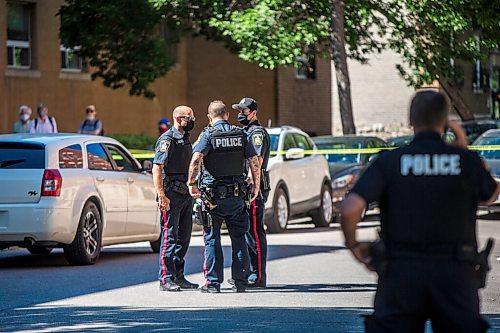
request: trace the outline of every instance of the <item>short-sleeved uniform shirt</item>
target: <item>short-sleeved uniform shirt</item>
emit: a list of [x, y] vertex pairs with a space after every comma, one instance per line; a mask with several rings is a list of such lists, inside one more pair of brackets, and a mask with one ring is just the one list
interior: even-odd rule
[[[202, 176], [202, 184], [209, 187], [218, 185], [239, 183], [242, 184], [245, 180], [244, 175], [232, 177], [223, 177], [219, 179], [216, 179], [209, 174], [205, 169]], [[193, 149], [193, 153], [198, 152], [206, 156], [213, 150], [210, 140], [209, 135], [207, 128], [203, 130], [198, 139], [195, 143]], [[248, 137], [244, 135], [244, 144], [245, 150], [244, 155], [245, 159], [247, 159], [257, 155], [253, 145], [248, 144]], [[218, 128], [223, 131], [229, 131], [235, 127], [235, 126], [224, 120], [219, 120], [214, 123], [211, 127]]]
[[[174, 149], [174, 145], [187, 146], [185, 145], [191, 146], [188, 133], [182, 134], [174, 126], [160, 136], [155, 147], [155, 155], [153, 163], [163, 165], [166, 169], [166, 173], [168, 173], [169, 163], [179, 163], [180, 165], [175, 165], [176, 173], [166, 175], [182, 181], [187, 181], [188, 170], [191, 157], [191, 149]], [[175, 155], [177, 151], [178, 156]]]
[[422, 132], [417, 134], [412, 142], [406, 147], [383, 153], [370, 165], [352, 190], [363, 198], [368, 203], [378, 201], [381, 214], [381, 236], [388, 247], [404, 245], [469, 245], [476, 246], [476, 213], [478, 202], [489, 200], [496, 190], [496, 183], [484, 166], [479, 156], [475, 153], [458, 147], [445, 144], [436, 132]]
[[248, 133], [249, 141], [253, 146], [258, 156], [263, 157], [262, 168], [264, 170], [268, 169], [267, 168], [270, 152], [270, 140], [269, 135], [265, 129], [261, 125], [258, 121], [255, 121], [250, 124], [244, 128], [245, 132]]

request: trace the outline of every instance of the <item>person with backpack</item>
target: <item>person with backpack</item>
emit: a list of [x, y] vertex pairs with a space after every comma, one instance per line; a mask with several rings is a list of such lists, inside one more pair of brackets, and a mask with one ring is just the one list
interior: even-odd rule
[[86, 117], [80, 126], [78, 133], [82, 134], [93, 135], [103, 135], [104, 133], [102, 123], [102, 121], [96, 118], [96, 110], [94, 105], [89, 105], [86, 109]]
[[30, 129], [30, 133], [34, 134], [53, 133], [58, 133], [57, 125], [56, 121], [54, 117], [48, 115], [48, 107], [43, 104], [38, 104], [37, 109], [38, 117], [32, 121]]

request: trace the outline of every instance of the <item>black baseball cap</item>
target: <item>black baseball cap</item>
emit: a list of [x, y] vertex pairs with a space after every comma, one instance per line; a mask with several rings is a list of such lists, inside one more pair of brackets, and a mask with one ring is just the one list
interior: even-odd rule
[[232, 107], [233, 109], [240, 110], [251, 109], [249, 110], [254, 111], [258, 109], [258, 107], [257, 102], [253, 99], [248, 97], [244, 97], [238, 104], [233, 104]]

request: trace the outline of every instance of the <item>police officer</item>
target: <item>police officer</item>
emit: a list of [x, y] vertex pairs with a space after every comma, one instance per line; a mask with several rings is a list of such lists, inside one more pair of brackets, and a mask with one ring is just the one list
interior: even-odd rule
[[[232, 245], [232, 275], [235, 281], [233, 292], [244, 292], [247, 285], [250, 267], [248, 251], [245, 236], [249, 229], [248, 216], [245, 204], [246, 187], [244, 174], [245, 170], [245, 160], [248, 159], [252, 175], [256, 183], [251, 194], [252, 202], [259, 194], [260, 176], [259, 160], [252, 145], [248, 143], [247, 136], [241, 128], [228, 124], [229, 114], [223, 101], [213, 101], [208, 108], [208, 116], [211, 126], [204, 129], [195, 145], [189, 171], [188, 186], [193, 197], [197, 198], [201, 195], [200, 190], [208, 193], [213, 199], [217, 206], [209, 211], [212, 223], [204, 226], [205, 255], [204, 270], [206, 281], [205, 285], [201, 287], [202, 292], [216, 293], [220, 292], [220, 285], [223, 281], [223, 257], [220, 230], [222, 222], [226, 222]], [[203, 172], [201, 176], [201, 187], [197, 188], [196, 181], [203, 163]]]
[[156, 145], [153, 172], [154, 183], [157, 193], [161, 216], [162, 229], [159, 262], [160, 267], [159, 271], [160, 291], [178, 291], [182, 289], [197, 289], [198, 285], [187, 281], [184, 276], [184, 259], [190, 242], [192, 226], [192, 199], [186, 184], [187, 180], [189, 163], [192, 155], [192, 148], [189, 138], [189, 132], [193, 129], [195, 120], [192, 109], [186, 106], [178, 106], [173, 112], [174, 126], [159, 137]]
[[[458, 124], [448, 122], [449, 105], [446, 97], [437, 91], [427, 90], [416, 93], [410, 105], [410, 121], [416, 136], [409, 146], [381, 154], [365, 172], [347, 197], [342, 207], [342, 226], [347, 246], [357, 259], [372, 270], [376, 269], [379, 277], [373, 315], [367, 318], [365, 324], [367, 332], [424, 332], [425, 320], [431, 319], [434, 332], [485, 332], [488, 325], [479, 313], [478, 284], [475, 267], [477, 255], [476, 226], [476, 211], [479, 202], [490, 203], [498, 197], [499, 189], [476, 153], [466, 150], [465, 133]], [[357, 242], [356, 225], [363, 210], [373, 201], [379, 202], [381, 220], [380, 243]], [[448, 126], [457, 137], [456, 145], [447, 145], [441, 138]]]
[[[270, 151], [270, 139], [269, 135], [263, 126], [259, 122], [257, 115], [258, 107], [257, 103], [254, 99], [246, 97], [241, 100], [238, 104], [233, 104], [232, 107], [239, 111], [238, 120], [244, 127], [250, 142], [254, 147], [258, 155], [259, 162], [261, 166], [261, 180], [259, 196], [251, 204], [248, 210], [250, 221], [250, 229], [246, 236], [251, 263], [251, 274], [248, 279], [249, 287], [266, 287], [266, 280], [267, 242], [264, 226], [264, 208], [270, 191], [269, 182], [269, 176], [267, 169]], [[249, 177], [249, 183], [253, 184], [253, 179]]]

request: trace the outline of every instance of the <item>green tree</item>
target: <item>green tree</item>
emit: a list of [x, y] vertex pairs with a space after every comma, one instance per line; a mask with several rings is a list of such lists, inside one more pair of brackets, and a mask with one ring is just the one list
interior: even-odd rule
[[381, 12], [388, 21], [389, 31], [389, 46], [403, 56], [404, 64], [398, 66], [398, 70], [410, 85], [417, 88], [438, 81], [441, 87], [449, 96], [453, 106], [462, 119], [473, 119], [473, 114], [471, 108], [465, 101], [460, 92], [460, 84], [463, 80], [464, 73], [462, 68], [458, 64], [487, 59], [488, 52], [500, 47], [500, 2], [484, 0], [444, 0], [440, 1], [428, 0], [415, 1], [411, 0], [390, 0], [387, 7]]
[[65, 5], [61, 7], [59, 13], [61, 21], [60, 36], [62, 43], [67, 47], [74, 47], [91, 68], [92, 79], [101, 78], [105, 86], [115, 89], [128, 85], [130, 95], [143, 95], [150, 98], [155, 95], [149, 87], [150, 83], [159, 77], [164, 76], [174, 64], [174, 60], [170, 58], [166, 50], [169, 43], [176, 42], [167, 40], [159, 33], [158, 25], [162, 18], [160, 13], [146, 0], [67, 0]]

